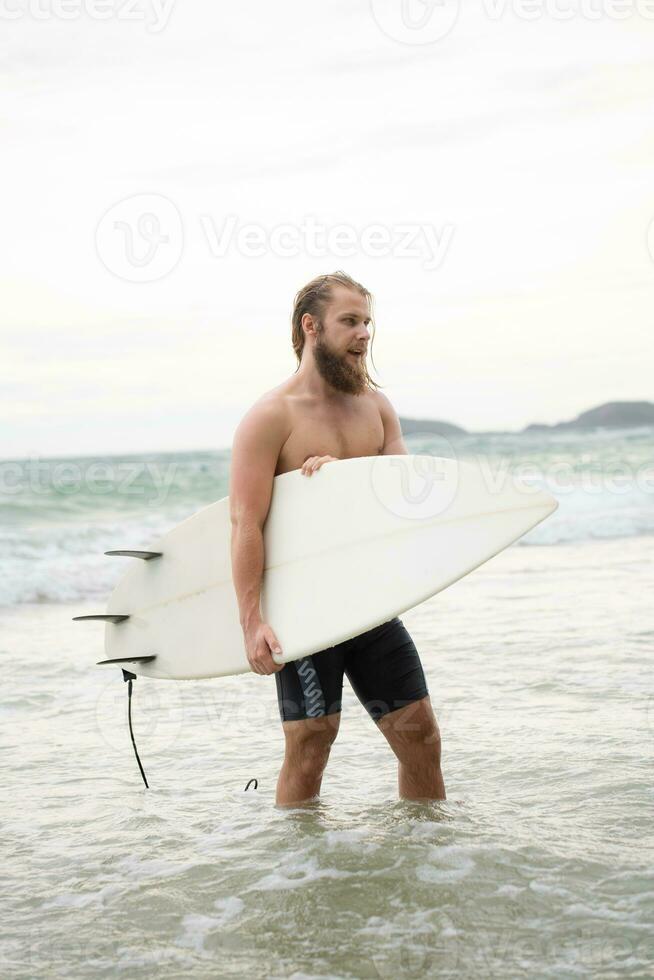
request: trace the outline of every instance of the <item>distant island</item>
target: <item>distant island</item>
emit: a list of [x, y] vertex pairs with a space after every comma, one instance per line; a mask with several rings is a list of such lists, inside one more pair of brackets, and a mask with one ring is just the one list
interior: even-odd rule
[[462, 435], [467, 434], [467, 430], [450, 423], [436, 420], [430, 420], [412, 419], [400, 417], [400, 423], [403, 435], [417, 434], [425, 432], [446, 435]]
[[526, 427], [523, 431], [543, 431], [567, 429], [583, 429], [604, 427], [621, 428], [654, 425], [654, 403], [642, 401], [632, 402], [609, 402], [584, 412], [572, 420], [549, 425], [534, 423]]
[[[533, 423], [519, 431], [526, 433], [544, 431], [555, 431], [575, 429], [620, 428], [654, 425], [654, 403], [645, 401], [634, 401], [630, 402], [609, 402], [586, 411], [571, 420], [550, 425], [539, 423]], [[463, 428], [448, 422], [437, 420], [414, 419], [399, 417], [403, 435], [418, 434], [428, 432], [448, 436], [472, 434]]]

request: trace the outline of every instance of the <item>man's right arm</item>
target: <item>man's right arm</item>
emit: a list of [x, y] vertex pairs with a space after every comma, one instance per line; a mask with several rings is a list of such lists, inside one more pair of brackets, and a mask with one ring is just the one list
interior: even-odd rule
[[264, 565], [264, 546], [263, 529], [270, 505], [274, 475], [281, 448], [288, 435], [288, 427], [283, 405], [271, 400], [265, 400], [254, 405], [242, 420], [237, 429], [233, 441], [230, 476], [230, 502], [232, 575], [238, 602], [240, 619], [249, 663], [254, 673], [269, 674], [281, 670], [284, 665], [276, 664], [270, 651], [281, 652], [279, 643], [270, 625], [263, 622], [260, 609], [260, 596]]

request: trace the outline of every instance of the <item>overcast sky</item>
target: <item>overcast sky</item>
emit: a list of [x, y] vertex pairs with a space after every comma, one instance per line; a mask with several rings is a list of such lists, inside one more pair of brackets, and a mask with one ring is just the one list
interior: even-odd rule
[[654, 3], [623, 0], [464, 1], [340, 0], [230, 3], [184, 0], [127, 7], [125, 0], [81, 1], [3, 0], [0, 117], [2, 129], [0, 456], [229, 447], [236, 424], [252, 402], [295, 370], [288, 321], [294, 292], [316, 274], [343, 268], [373, 291], [377, 300], [376, 375], [401, 415], [445, 419], [470, 428], [519, 428], [532, 421], [556, 422], [609, 399], [654, 399], [652, 380], [654, 286], [653, 167]]

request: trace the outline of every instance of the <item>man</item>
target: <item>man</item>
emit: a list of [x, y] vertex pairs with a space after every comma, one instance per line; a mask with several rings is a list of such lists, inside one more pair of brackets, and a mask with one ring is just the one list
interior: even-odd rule
[[[274, 476], [297, 468], [310, 479], [328, 462], [338, 459], [384, 454], [406, 454], [397, 413], [369, 376], [366, 364], [372, 324], [372, 295], [362, 286], [341, 272], [316, 278], [297, 294], [292, 317], [292, 342], [299, 363], [294, 375], [259, 399], [241, 421], [234, 438], [230, 482], [233, 578], [248, 659], [254, 673], [275, 676], [285, 740], [285, 755], [277, 786], [277, 805], [291, 805], [315, 800], [320, 790], [322, 776], [340, 723], [342, 682], [344, 673], [397, 757], [399, 796], [409, 799], [445, 799], [445, 792], [440, 767], [440, 738], [418, 653], [401, 620], [397, 617], [355, 638], [298, 661], [279, 666], [271, 655], [282, 651], [271, 625], [261, 620], [260, 593], [264, 562], [263, 530], [270, 504]], [[312, 692], [310, 717], [304, 695]], [[320, 691], [319, 712], [316, 716], [315, 690]]]

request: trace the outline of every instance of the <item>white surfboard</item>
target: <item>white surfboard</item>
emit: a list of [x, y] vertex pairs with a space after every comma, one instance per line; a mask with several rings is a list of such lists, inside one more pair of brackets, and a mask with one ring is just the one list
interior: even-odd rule
[[[262, 591], [262, 617], [273, 627], [283, 651], [277, 662], [287, 662], [323, 650], [391, 619], [444, 589], [515, 541], [556, 509], [554, 498], [508, 476], [503, 487], [496, 486], [496, 476], [482, 465], [428, 456], [357, 457], [328, 463], [309, 478], [297, 470], [276, 477], [264, 535], [266, 561]], [[201, 510], [152, 544], [152, 552], [161, 556], [143, 561], [136, 558], [109, 598], [107, 613], [120, 621], [105, 624], [106, 659], [125, 661], [124, 666], [137, 675], [174, 679], [210, 678], [249, 671], [231, 573], [229, 499], [225, 498]]]

